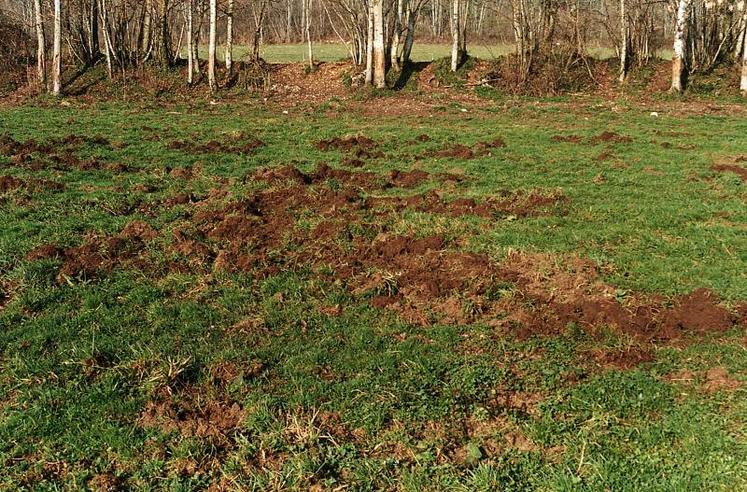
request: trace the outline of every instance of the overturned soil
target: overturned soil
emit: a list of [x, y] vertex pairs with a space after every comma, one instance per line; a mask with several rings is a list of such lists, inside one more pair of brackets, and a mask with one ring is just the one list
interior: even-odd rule
[[[411, 324], [424, 325], [440, 322], [463, 324], [479, 321], [519, 337], [558, 335], [574, 325], [595, 336], [608, 326], [643, 343], [658, 343], [724, 332], [739, 323], [739, 316], [725, 309], [714, 294], [704, 289], [670, 299], [633, 293], [619, 300], [614, 287], [603, 282], [595, 263], [550, 255], [513, 253], [499, 263], [482, 254], [460, 251], [460, 244], [441, 235], [412, 236], [392, 233], [388, 226], [408, 210], [452, 217], [474, 216], [490, 219], [503, 216], [521, 217], [563, 213], [570, 201], [560, 193], [541, 190], [501, 190], [484, 199], [444, 196], [436, 192], [390, 195], [384, 193], [450, 177], [418, 170], [394, 171], [387, 175], [351, 171], [322, 164], [308, 174], [292, 166], [260, 169], [248, 178], [260, 189], [240, 197], [217, 191], [196, 202], [186, 194], [163, 204], [184, 206], [187, 219], [166, 238], [144, 221], [133, 221], [114, 236], [89, 236], [80, 246], [64, 249], [45, 244], [29, 252], [28, 260], [51, 258], [61, 261], [59, 279], [93, 278], [120, 266], [154, 271], [152, 253], [163, 249], [171, 260], [159, 266], [166, 271], [212, 271], [249, 272], [260, 278], [302, 268], [327, 281], [341, 281], [353, 295], [374, 307], [393, 312]], [[646, 349], [637, 353], [595, 354], [598, 364], [624, 367], [649, 360]], [[325, 148], [375, 147], [375, 143], [358, 137], [324, 142]], [[337, 306], [323, 311], [332, 316], [341, 314]], [[498, 139], [488, 147], [501, 147]]]
[[737, 164], [713, 164], [710, 169], [717, 172], [727, 173], [731, 173], [735, 174], [741, 178], [743, 182], [747, 182], [747, 168], [741, 166]]

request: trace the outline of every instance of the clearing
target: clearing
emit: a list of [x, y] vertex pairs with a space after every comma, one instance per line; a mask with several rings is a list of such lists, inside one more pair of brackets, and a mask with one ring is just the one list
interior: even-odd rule
[[425, 102], [416, 95], [328, 101], [318, 106], [253, 99], [181, 103], [69, 100], [64, 107], [44, 99], [0, 111], [0, 488], [52, 489], [298, 490], [734, 490], [747, 488], [745, 324], [747, 320], [747, 121], [743, 107], [700, 101], [606, 99], [602, 97], [492, 100], [435, 94]]

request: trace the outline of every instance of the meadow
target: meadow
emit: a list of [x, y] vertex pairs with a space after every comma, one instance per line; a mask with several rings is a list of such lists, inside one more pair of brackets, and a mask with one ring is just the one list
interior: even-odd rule
[[[739, 490], [747, 487], [745, 321], [747, 317], [747, 191], [744, 174], [747, 118], [727, 111], [685, 111], [675, 103], [561, 98], [442, 104], [428, 112], [378, 116], [353, 108], [323, 106], [288, 112], [255, 102], [125, 103], [115, 101], [58, 105], [44, 100], [0, 109], [0, 488], [7, 490], [201, 490], [211, 486], [224, 490]], [[339, 51], [319, 47], [319, 57], [337, 57]], [[394, 104], [380, 94], [370, 105]], [[433, 56], [420, 44], [416, 57]], [[280, 50], [266, 56], [293, 58]]]

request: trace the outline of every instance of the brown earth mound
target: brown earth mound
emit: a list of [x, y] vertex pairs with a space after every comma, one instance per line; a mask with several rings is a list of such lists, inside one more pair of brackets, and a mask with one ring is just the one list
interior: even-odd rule
[[724, 172], [733, 173], [740, 177], [743, 182], [747, 182], [747, 168], [734, 164], [711, 164], [711, 170], [718, 172]]
[[147, 224], [141, 221], [134, 221], [124, 227], [118, 235], [111, 237], [91, 237], [80, 246], [65, 249], [62, 255], [63, 263], [58, 274], [58, 280], [63, 281], [67, 278], [83, 277], [88, 279], [96, 277], [100, 272], [108, 271], [121, 264], [131, 264], [137, 267], [137, 260], [145, 248], [145, 242], [151, 240], [157, 236], [157, 232]]
[[600, 134], [590, 139], [590, 143], [594, 144], [607, 143], [630, 143], [634, 140], [630, 137], [618, 134], [614, 132], [605, 131]]
[[226, 442], [231, 433], [237, 430], [245, 417], [245, 411], [239, 404], [234, 402], [201, 398], [199, 392], [186, 389], [173, 396], [165, 391], [157, 398], [147, 404], [138, 421], [139, 425], [144, 428], [156, 428], [164, 432], [177, 432], [184, 437], [192, 437], [211, 438], [219, 443]]
[[239, 143], [213, 140], [204, 143], [200, 143], [184, 140], [179, 140], [173, 141], [166, 146], [171, 150], [179, 150], [191, 154], [206, 154], [219, 153], [242, 154], [250, 154], [260, 147], [264, 146], [263, 142], [257, 139], [252, 138]]

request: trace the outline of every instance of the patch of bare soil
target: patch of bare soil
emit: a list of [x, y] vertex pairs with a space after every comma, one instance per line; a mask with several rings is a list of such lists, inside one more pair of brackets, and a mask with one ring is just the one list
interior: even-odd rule
[[204, 143], [200, 143], [188, 140], [176, 140], [169, 143], [166, 147], [171, 150], [179, 150], [191, 154], [206, 154], [219, 153], [242, 154], [251, 154], [259, 148], [265, 145], [261, 140], [254, 138], [245, 138], [240, 141], [225, 141], [211, 140]]
[[507, 147], [505, 142], [501, 137], [497, 137], [491, 141], [479, 142], [471, 147], [466, 146], [462, 144], [444, 144], [441, 149], [429, 151], [425, 152], [422, 157], [441, 158], [450, 158], [466, 160], [491, 154], [492, 150]]
[[711, 170], [718, 172], [724, 172], [733, 173], [740, 177], [743, 182], [747, 182], [747, 168], [741, 166], [737, 164], [732, 164], [720, 163], [711, 165]]
[[52, 139], [43, 144], [33, 139], [20, 142], [7, 135], [0, 136], [0, 154], [8, 156], [13, 166], [20, 167], [32, 170], [51, 169], [63, 171], [74, 169], [85, 171], [99, 169], [105, 169], [118, 173], [129, 171], [128, 165], [117, 163], [106, 163], [93, 158], [82, 159], [75, 153], [83, 146], [114, 148], [121, 148], [124, 144], [120, 142], [114, 143], [101, 136], [92, 137], [71, 134], [58, 139]]
[[112, 492], [121, 490], [123, 484], [121, 479], [110, 473], [105, 473], [103, 474], [98, 474], [91, 478], [88, 483], [88, 487], [95, 492]]
[[[61, 256], [63, 262], [58, 274], [58, 280], [63, 282], [67, 278], [81, 277], [90, 279], [95, 277], [101, 272], [108, 271], [121, 264], [127, 264], [143, 268], [148, 264], [141, 256], [146, 246], [146, 242], [155, 238], [158, 234], [153, 228], [143, 221], [133, 221], [123, 228], [118, 235], [109, 237], [89, 237], [81, 246], [68, 248], [63, 251]], [[36, 254], [37, 259], [43, 258]]]
[[373, 140], [364, 136], [347, 136], [345, 137], [337, 137], [320, 141], [315, 144], [316, 148], [322, 151], [339, 150], [346, 152], [347, 157], [344, 159], [343, 164], [350, 167], [361, 167], [365, 165], [366, 161], [384, 157], [383, 151], [377, 150], [378, 144]]
[[582, 142], [583, 138], [577, 135], [555, 135], [551, 137], [552, 141], [556, 142], [569, 143], [578, 144]]
[[[514, 282], [520, 294], [506, 300], [503, 310], [506, 315], [500, 324], [518, 328], [519, 335], [528, 335], [561, 333], [571, 323], [594, 333], [597, 328], [604, 326], [612, 327], [635, 338], [641, 342], [663, 342], [723, 332], [736, 324], [737, 317], [721, 306], [718, 298], [707, 289], [699, 289], [690, 294], [668, 300], [654, 296], [630, 295], [621, 303], [615, 296], [614, 287], [601, 281], [596, 267], [593, 263], [576, 259], [560, 264], [561, 259], [547, 255], [529, 255], [513, 254], [502, 266], [503, 277]], [[531, 310], [525, 307], [530, 300]]]
[[656, 356], [649, 348], [640, 346], [631, 346], [623, 349], [613, 350], [597, 350], [593, 351], [589, 354], [596, 365], [604, 369], [610, 368], [613, 369], [630, 369], [644, 363], [654, 362]]
[[228, 443], [231, 436], [240, 426], [245, 416], [245, 411], [238, 403], [227, 400], [209, 398], [196, 389], [190, 387], [173, 394], [167, 391], [163, 391], [153, 400], [147, 403], [138, 420], [138, 424], [144, 428], [157, 428], [164, 432], [177, 432], [184, 437], [192, 437], [209, 438], [219, 445], [224, 445]]
[[30, 261], [34, 261], [50, 259], [55, 259], [62, 256], [63, 252], [63, 249], [54, 244], [44, 244], [30, 250], [26, 255], [26, 259]]
[[310, 102], [315, 103], [327, 101], [333, 97], [344, 97], [349, 91], [344, 82], [346, 76], [354, 73], [356, 69], [351, 62], [327, 62], [318, 63], [313, 71], [307, 72], [307, 65], [296, 63], [290, 64], [272, 64], [270, 73], [271, 85], [268, 96], [296, 103]]
[[634, 140], [630, 137], [618, 134], [614, 132], [605, 131], [600, 134], [594, 137], [590, 138], [589, 142], [593, 144], [608, 143], [630, 143]]
[[35, 179], [25, 180], [7, 175], [0, 175], [0, 193], [5, 193], [22, 188], [29, 190], [27, 191], [36, 192], [46, 190], [60, 191], [64, 189], [64, 184], [53, 181], [41, 179]]
[[724, 367], [714, 367], [705, 372], [703, 386], [703, 390], [707, 392], [729, 391], [733, 391], [741, 387], [741, 382], [730, 375]]
[[411, 209], [423, 212], [442, 214], [454, 217], [472, 215], [489, 218], [504, 215], [511, 215], [519, 217], [543, 215], [555, 212], [562, 213], [559, 207], [568, 202], [568, 198], [559, 193], [546, 193], [534, 190], [511, 192], [503, 189], [495, 196], [481, 202], [468, 198], [460, 198], [448, 201], [435, 191], [407, 197], [378, 197], [369, 199], [368, 203], [375, 206], [385, 206], [400, 212], [406, 209]]

